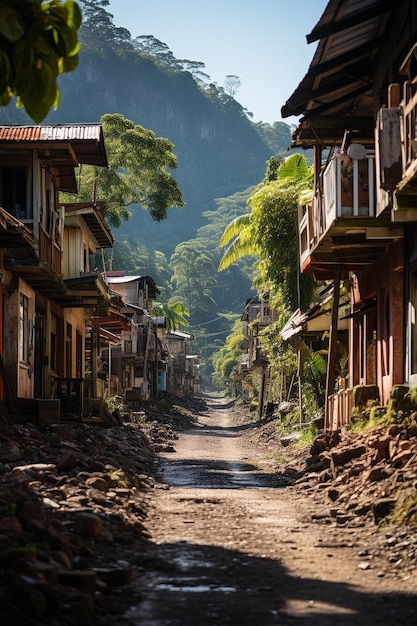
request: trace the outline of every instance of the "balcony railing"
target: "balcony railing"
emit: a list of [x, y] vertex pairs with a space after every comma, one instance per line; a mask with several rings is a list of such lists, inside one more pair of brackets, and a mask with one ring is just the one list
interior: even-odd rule
[[302, 267], [310, 255], [332, 226], [340, 220], [346, 220], [375, 217], [375, 157], [373, 152], [367, 152], [365, 159], [353, 159], [346, 155], [338, 154], [332, 158], [323, 173], [323, 196], [317, 191], [311, 202], [300, 207], [299, 217], [300, 262]]
[[39, 252], [40, 260], [42, 261], [52, 268], [56, 275], [60, 276], [62, 273], [62, 253], [61, 249], [45, 229], [40, 224], [39, 233]]
[[327, 407], [325, 429], [329, 431], [335, 431], [340, 430], [344, 426], [349, 424], [351, 420], [352, 406], [352, 397], [353, 389], [344, 389], [328, 397], [327, 402]]
[[404, 90], [403, 125], [403, 178], [407, 178], [415, 174], [417, 169], [417, 130], [416, 126], [417, 120], [417, 82], [406, 82]]

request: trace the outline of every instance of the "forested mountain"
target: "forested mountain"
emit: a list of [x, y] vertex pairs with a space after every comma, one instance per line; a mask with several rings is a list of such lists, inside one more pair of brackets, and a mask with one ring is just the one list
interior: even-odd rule
[[[111, 15], [105, 11], [106, 0], [84, 0], [80, 2], [83, 12], [83, 24], [80, 34], [82, 46], [78, 69], [60, 78], [61, 99], [58, 110], [51, 112], [44, 123], [97, 122], [105, 113], [118, 113], [173, 143], [178, 166], [174, 173], [186, 205], [180, 209], [170, 209], [166, 220], [159, 223], [153, 221], [148, 213], [137, 207], [127, 223], [115, 231], [114, 268], [119, 266], [131, 273], [150, 273], [165, 292], [165, 298], [185, 299], [192, 314], [191, 329], [197, 332], [224, 335], [231, 326], [230, 312], [241, 313], [241, 307], [250, 289], [250, 265], [241, 265], [218, 276], [217, 267], [221, 254], [218, 243], [224, 227], [237, 215], [246, 212], [245, 203], [251, 189], [263, 179], [267, 160], [273, 155], [286, 155], [290, 139], [290, 127], [280, 121], [272, 125], [252, 122], [249, 113], [224, 88], [212, 83], [205, 73], [203, 63], [176, 59], [165, 44], [151, 35], [132, 39], [128, 30], [115, 26]], [[0, 123], [32, 123], [23, 111], [10, 106], [0, 109]], [[185, 281], [181, 277], [181, 271], [194, 271], [196, 284], [191, 289], [189, 275]], [[194, 269], [190, 264], [192, 259], [191, 249], [195, 250]]]

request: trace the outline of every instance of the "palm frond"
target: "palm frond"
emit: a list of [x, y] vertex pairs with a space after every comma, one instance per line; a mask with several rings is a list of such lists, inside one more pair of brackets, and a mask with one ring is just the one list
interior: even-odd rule
[[225, 229], [219, 243], [219, 246], [222, 247], [228, 244], [233, 238], [240, 234], [243, 228], [247, 227], [250, 223], [251, 219], [251, 213], [247, 213], [237, 217], [228, 224]]
[[245, 231], [232, 242], [226, 250], [220, 262], [218, 269], [219, 272], [227, 268], [241, 258], [245, 256], [258, 256], [259, 252], [257, 247], [252, 240], [247, 231]]
[[305, 156], [297, 153], [296, 153], [283, 160], [279, 167], [277, 171], [277, 179], [280, 180], [288, 179], [295, 180], [301, 179], [307, 177], [309, 170]]

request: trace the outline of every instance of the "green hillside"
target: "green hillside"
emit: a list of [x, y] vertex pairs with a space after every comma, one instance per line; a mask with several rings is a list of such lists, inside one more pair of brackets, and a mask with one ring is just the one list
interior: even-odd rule
[[[173, 143], [178, 166], [174, 173], [186, 204], [182, 209], [170, 209], [165, 222], [155, 223], [148, 213], [137, 207], [132, 207], [132, 218], [114, 233], [116, 241], [112, 261], [114, 269], [122, 268], [131, 273], [150, 273], [161, 287], [164, 299], [183, 299], [192, 313], [191, 331], [204, 336], [204, 344], [208, 352], [221, 344], [250, 293], [251, 277], [250, 260], [221, 274], [216, 273], [221, 254], [218, 242], [225, 226], [237, 215], [246, 212], [245, 203], [251, 189], [263, 179], [267, 160], [272, 156], [286, 156], [290, 139], [290, 127], [280, 121], [274, 124], [253, 123], [244, 107], [222, 88], [210, 82], [202, 63], [175, 59], [165, 44], [150, 36], [133, 39], [125, 28], [115, 26], [110, 15], [100, 5], [100, 0], [84, 1], [83, 24], [80, 35], [82, 47], [78, 69], [60, 78], [61, 100], [58, 110], [51, 112], [44, 123], [97, 122], [105, 113], [118, 113]], [[0, 109], [0, 123], [32, 123], [23, 111], [11, 106]], [[185, 280], [173, 280], [182, 255], [191, 260], [186, 271], [195, 276], [195, 289], [184, 288]], [[190, 249], [197, 250], [193, 268]]]

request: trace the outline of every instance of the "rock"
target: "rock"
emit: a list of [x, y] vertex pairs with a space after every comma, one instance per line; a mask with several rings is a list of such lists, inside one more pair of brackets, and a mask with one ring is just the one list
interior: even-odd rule
[[75, 533], [80, 535], [84, 537], [92, 538], [97, 536], [101, 533], [103, 525], [101, 518], [92, 513], [82, 512], [77, 514], [74, 521], [73, 529]]
[[59, 471], [64, 471], [62, 470], [70, 469], [78, 465], [78, 459], [76, 455], [72, 451], [68, 450], [60, 457], [57, 463], [57, 467]]
[[329, 498], [333, 502], [337, 500], [340, 494], [340, 491], [337, 489], [333, 488], [329, 488], [327, 493]]
[[20, 520], [37, 520], [43, 522], [45, 518], [44, 510], [40, 502], [30, 499], [26, 498], [18, 502], [17, 515]]
[[53, 432], [58, 436], [61, 441], [69, 441], [72, 439], [73, 435], [73, 431], [69, 425], [65, 424], [52, 424], [50, 427], [52, 432]]
[[320, 460], [324, 468], [328, 469], [331, 465], [331, 456], [329, 452], [325, 452], [321, 454], [320, 455]]
[[392, 439], [392, 437], [388, 434], [378, 437], [377, 437], [369, 442], [369, 446], [377, 451], [377, 459], [389, 458], [389, 444]]
[[49, 474], [57, 475], [58, 471], [56, 465], [51, 463], [33, 463], [35, 464], [30, 464], [15, 466], [12, 470], [12, 475], [17, 473], [23, 472], [34, 475], [41, 476], [41, 477], [48, 473]]
[[354, 515], [345, 513], [338, 513], [336, 516], [336, 523], [340, 525], [346, 525], [346, 524], [354, 519]]
[[411, 449], [400, 451], [392, 457], [391, 462], [395, 465], [400, 465], [405, 463], [409, 460], [416, 454], [414, 450]]
[[387, 517], [393, 510], [397, 501], [393, 498], [382, 498], [375, 501], [372, 508], [375, 522], [378, 523], [383, 519]]
[[0, 461], [4, 463], [10, 463], [20, 460], [21, 456], [20, 450], [17, 444], [11, 441], [7, 441], [9, 442], [4, 442], [0, 444]]
[[58, 579], [61, 584], [77, 588], [84, 588], [88, 590], [90, 594], [94, 594], [97, 584], [97, 576], [94, 571], [86, 570], [72, 570], [68, 571], [62, 570], [58, 573]]
[[130, 583], [133, 577], [133, 570], [129, 567], [120, 567], [116, 568], [96, 568], [94, 569], [99, 579], [106, 583], [108, 585], [114, 587], [123, 586]]
[[108, 482], [102, 477], [94, 476], [93, 477], [89, 477], [85, 482], [86, 485], [91, 488], [105, 492], [109, 490], [109, 486]]
[[379, 465], [381, 466], [376, 466], [370, 469], [365, 476], [365, 480], [371, 482], [378, 482], [385, 478], [386, 474], [385, 469], [383, 465]]
[[50, 498], [46, 497], [42, 499], [43, 505], [47, 508], [59, 509], [60, 507], [59, 503], [56, 502]]
[[367, 449], [364, 445], [358, 445], [345, 448], [339, 451], [333, 451], [331, 454], [331, 459], [335, 466], [339, 466], [344, 465], [353, 459], [361, 456], [366, 453]]
[[0, 519], [0, 533], [11, 533], [9, 532], [17, 533], [21, 533], [23, 529], [19, 520], [15, 517], [4, 517]]

